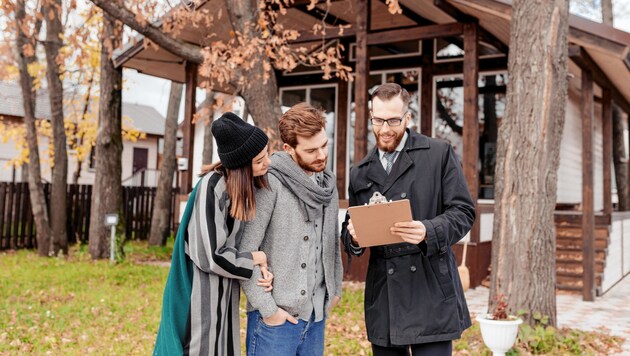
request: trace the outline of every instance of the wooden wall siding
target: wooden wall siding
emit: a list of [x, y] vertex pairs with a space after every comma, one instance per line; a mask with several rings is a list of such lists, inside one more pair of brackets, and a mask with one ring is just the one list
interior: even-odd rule
[[493, 236], [493, 228], [494, 212], [490, 213], [483, 213], [477, 210], [477, 215], [480, 227], [479, 236], [479, 241], [482, 242], [491, 241]]
[[[558, 172], [557, 195], [557, 203], [562, 204], [580, 205], [582, 200], [582, 143], [581, 94], [576, 88], [570, 88], [567, 103], [565, 124], [563, 129]], [[603, 208], [603, 145], [605, 141], [603, 137], [603, 123], [599, 114], [600, 105], [594, 104], [594, 121], [593, 155], [594, 163], [594, 210], [600, 212]]]
[[601, 292], [604, 293], [619, 281], [624, 276], [623, 265], [624, 257], [630, 260], [630, 255], [624, 256], [623, 244], [630, 244], [630, 230], [625, 230], [626, 226], [630, 228], [630, 219], [624, 219], [622, 220], [613, 221], [611, 229], [607, 251], [606, 262], [602, 278]]
[[601, 103], [595, 103], [594, 101], [593, 106], [594, 133], [593, 140], [593, 145], [592, 149], [593, 153], [593, 176], [594, 212], [602, 212], [604, 208], [604, 166], [603, 162], [604, 150], [604, 142], [609, 141], [611, 139], [604, 140], [603, 132], [602, 107]]
[[609, 89], [603, 89], [602, 102], [602, 113], [601, 117], [602, 123], [602, 136], [606, 138], [603, 141], [602, 165], [603, 183], [602, 197], [603, 201], [603, 212], [606, 214], [612, 214], [612, 188], [611, 184], [612, 168], [612, 136], [613, 132], [612, 127], [612, 97]]
[[582, 296], [584, 301], [594, 301], [595, 296], [594, 263], [594, 228], [595, 220], [594, 216], [593, 173], [593, 137], [594, 133], [593, 84], [591, 73], [587, 71], [582, 71], [582, 140], [583, 144], [582, 157], [582, 184], [582, 207], [583, 211], [582, 220], [582, 227], [583, 279]]
[[[30, 195], [28, 189], [28, 183], [14, 183], [0, 182], [0, 250], [15, 249], [30, 249], [36, 247], [35, 227], [30, 205]], [[125, 235], [127, 239], [147, 239], [150, 228], [153, 204], [156, 188], [123, 186], [123, 214], [122, 219], [125, 223]], [[67, 224], [68, 238], [70, 245], [79, 242], [87, 244], [88, 238], [92, 192], [92, 186], [69, 184], [67, 190], [67, 201], [68, 205]], [[169, 215], [174, 217], [171, 221], [171, 232], [175, 229], [175, 220], [174, 207], [177, 190], [173, 189]], [[50, 209], [50, 184], [44, 184], [44, 192], [47, 203]]]

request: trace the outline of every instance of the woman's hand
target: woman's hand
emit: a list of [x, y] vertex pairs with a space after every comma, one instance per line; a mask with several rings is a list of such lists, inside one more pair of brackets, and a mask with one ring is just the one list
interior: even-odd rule
[[262, 251], [254, 251], [253, 253], [252, 251], [253, 264], [255, 265], [266, 266], [267, 264], [267, 259], [266, 254]]
[[260, 267], [261, 272], [263, 278], [259, 279], [257, 285], [263, 287], [265, 287], [265, 292], [270, 292], [273, 288], [272, 283], [273, 279], [273, 275], [269, 270], [269, 269], [266, 265]]

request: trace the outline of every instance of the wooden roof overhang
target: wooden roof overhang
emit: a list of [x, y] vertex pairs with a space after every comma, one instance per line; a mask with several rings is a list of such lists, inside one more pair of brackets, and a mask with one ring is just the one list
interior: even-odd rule
[[[595, 72], [594, 78], [599, 86], [611, 89], [614, 101], [623, 108], [625, 112], [630, 112], [630, 34], [616, 29], [610, 26], [588, 20], [575, 15], [569, 15], [569, 41], [570, 45], [569, 58], [582, 69], [587, 68]], [[512, 10], [510, 1], [502, 0], [448, 0], [448, 2], [462, 12], [479, 19], [479, 24], [494, 36], [505, 43], [509, 43], [511, 15]]]
[[[430, 39], [440, 37], [459, 36], [463, 35], [463, 25], [438, 7], [432, 0], [399, 0], [404, 14], [390, 14], [384, 0], [371, 0], [371, 9], [368, 41], [368, 45], [380, 45], [400, 41]], [[354, 0], [333, 0], [328, 8], [324, 0], [313, 10], [307, 11], [308, 0], [296, 0], [285, 16], [279, 16], [279, 22], [287, 28], [299, 31], [302, 35], [292, 45], [314, 48], [326, 41], [343, 38], [353, 41], [356, 30], [352, 27], [345, 29], [341, 35], [338, 26], [355, 24], [357, 7]], [[114, 65], [135, 69], [142, 73], [178, 82], [185, 82], [185, 61], [181, 58], [155, 46], [151, 46], [143, 36], [137, 36], [134, 40], [115, 52], [114, 57]], [[207, 11], [216, 18], [221, 11], [222, 18], [214, 21], [211, 27], [187, 25], [177, 37], [181, 40], [200, 47], [210, 45], [213, 40], [228, 40], [232, 29], [227, 16], [227, 0], [207, 0], [198, 6], [198, 11]], [[315, 23], [322, 23], [328, 26], [325, 38], [320, 34], [312, 34], [312, 28]], [[493, 41], [483, 29], [480, 34], [482, 38], [488, 37], [489, 44]], [[231, 88], [213, 88], [219, 91], [231, 92]], [[494, 38], [495, 46], [502, 44]], [[199, 77], [197, 82], [201, 82], [207, 78]]]
[[[478, 21], [480, 40], [488, 43], [504, 52], [508, 51], [511, 16], [511, 2], [506, 0], [399, 0], [403, 13], [399, 15], [390, 15], [384, 0], [372, 0], [367, 45], [379, 45], [399, 41], [462, 36], [464, 21]], [[612, 87], [615, 101], [626, 110], [630, 112], [630, 34], [571, 14], [569, 21], [570, 25], [569, 38], [570, 43], [580, 46], [589, 59], [584, 60], [596, 66], [607, 79], [607, 85]], [[322, 36], [311, 33], [312, 26], [318, 22], [331, 26], [346, 25], [356, 23], [357, 2], [350, 0], [333, 0], [328, 8], [323, 2], [313, 10], [307, 11], [308, 0], [296, 0], [285, 16], [280, 16], [279, 20], [285, 27], [300, 31], [303, 35], [295, 41], [295, 45], [315, 46], [322, 43]], [[114, 63], [118, 66], [135, 69], [142, 73], [178, 82], [185, 82], [185, 60], [165, 50], [148, 45], [144, 37], [140, 36], [115, 53]], [[197, 10], [208, 11], [216, 20], [208, 27], [191, 24], [182, 30], [178, 38], [192, 44], [203, 47], [216, 40], [228, 40], [232, 30], [226, 10], [227, 0], [207, 0], [199, 5]], [[328, 29], [325, 40], [344, 38], [354, 40], [355, 29], [350, 27], [341, 34], [335, 29]], [[233, 88], [226, 86], [214, 90], [232, 93]], [[574, 52], [570, 59], [578, 62]], [[203, 82], [206, 78], [199, 77], [197, 82]], [[220, 11], [223, 15], [219, 18]]]

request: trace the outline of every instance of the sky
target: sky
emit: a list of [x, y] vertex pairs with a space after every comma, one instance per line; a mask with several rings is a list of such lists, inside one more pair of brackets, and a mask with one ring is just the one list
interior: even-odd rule
[[[134, 70], [125, 69], [123, 76], [125, 79], [125, 83], [123, 91], [123, 101], [128, 102], [152, 106], [164, 116], [166, 115], [170, 85], [169, 81], [138, 73]], [[614, 23], [616, 28], [630, 33], [630, 0], [613, 0], [615, 12], [623, 12], [623, 16], [616, 16]], [[601, 15], [596, 11], [589, 11], [572, 5], [571, 10], [572, 14], [578, 12], [583, 16], [598, 22], [601, 21]], [[197, 90], [197, 102], [201, 103], [205, 97], [203, 91]], [[183, 120], [183, 102], [180, 106], [180, 121]], [[600, 0], [593, 0], [597, 6]]]

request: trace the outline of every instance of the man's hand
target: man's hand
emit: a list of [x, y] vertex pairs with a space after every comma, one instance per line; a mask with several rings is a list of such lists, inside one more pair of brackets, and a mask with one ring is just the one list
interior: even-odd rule
[[278, 307], [278, 310], [272, 315], [266, 318], [262, 318], [264, 323], [269, 326], [279, 326], [283, 324], [287, 321], [293, 324], [297, 324], [298, 323], [297, 319], [296, 319], [283, 309]]
[[265, 287], [265, 292], [270, 292], [273, 288], [272, 283], [273, 279], [273, 275], [269, 270], [268, 266], [264, 265], [265, 266], [261, 265], [260, 269], [263, 278], [258, 279], [257, 285], [263, 287]]
[[338, 304], [341, 298], [338, 296], [334, 296], [333, 299], [332, 299], [328, 309], [328, 314], [330, 314], [330, 313], [334, 307]]
[[350, 235], [351, 235], [352, 239], [352, 244], [358, 247], [359, 245], [358, 241], [356, 239], [356, 233], [351, 219], [348, 220], [347, 230]]
[[423, 241], [426, 237], [426, 228], [422, 222], [413, 220], [413, 221], [396, 223], [390, 230], [392, 234], [399, 236], [406, 242], [413, 244], [418, 244]]

